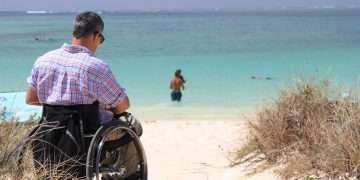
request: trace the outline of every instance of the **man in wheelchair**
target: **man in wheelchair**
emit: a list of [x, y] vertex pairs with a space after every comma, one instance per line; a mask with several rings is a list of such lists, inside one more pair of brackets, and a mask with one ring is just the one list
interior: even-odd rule
[[[123, 154], [138, 151], [138, 159], [145, 159], [141, 144], [138, 139], [142, 132], [141, 124], [131, 114], [125, 112], [129, 107], [129, 99], [125, 91], [116, 80], [107, 64], [95, 56], [96, 48], [105, 41], [103, 33], [104, 23], [100, 16], [93, 12], [84, 12], [77, 15], [74, 21], [72, 44], [64, 44], [61, 48], [48, 52], [37, 59], [27, 80], [29, 86], [26, 96], [26, 104], [43, 106], [43, 112], [39, 125], [31, 134], [34, 163], [36, 168], [52, 171], [56, 170], [63, 174], [63, 179], [84, 178], [90, 179], [94, 177], [98, 178], [103, 171], [102, 176], [112, 176], [116, 179], [146, 179], [146, 176], [134, 176], [140, 169], [145, 167], [139, 167], [139, 161], [132, 165], [124, 160]], [[52, 179], [49, 175], [46, 179]]]

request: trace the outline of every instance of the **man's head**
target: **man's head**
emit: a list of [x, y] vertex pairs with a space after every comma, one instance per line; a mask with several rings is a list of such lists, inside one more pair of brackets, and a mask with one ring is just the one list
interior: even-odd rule
[[175, 74], [174, 74], [176, 77], [180, 77], [181, 75], [181, 69], [177, 69], [175, 72]]
[[104, 29], [104, 23], [100, 16], [97, 13], [89, 11], [88, 11], [80, 13], [76, 16], [74, 21], [73, 40], [73, 44], [83, 45], [95, 52], [98, 45], [102, 43], [105, 39], [102, 33]]

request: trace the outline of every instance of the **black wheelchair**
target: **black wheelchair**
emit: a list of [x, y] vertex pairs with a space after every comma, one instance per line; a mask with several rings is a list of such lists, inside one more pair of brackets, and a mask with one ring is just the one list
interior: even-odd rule
[[[60, 179], [64, 179], [109, 180], [147, 180], [147, 164], [145, 152], [141, 142], [139, 138], [142, 133], [142, 128], [134, 127], [134, 117], [129, 113], [123, 113], [115, 116], [113, 120], [105, 124], [97, 126], [97, 129], [85, 128], [90, 125], [86, 123], [78, 112], [68, 111], [61, 111], [56, 116], [59, 120], [47, 122], [45, 117], [43, 122], [39, 123], [17, 147], [14, 152], [15, 161], [20, 173], [24, 169], [23, 165], [26, 152], [33, 158], [33, 166], [40, 171], [48, 171], [60, 164], [56, 169], [63, 173]], [[54, 179], [48, 174], [40, 179]], [[92, 114], [91, 110], [82, 114]]]

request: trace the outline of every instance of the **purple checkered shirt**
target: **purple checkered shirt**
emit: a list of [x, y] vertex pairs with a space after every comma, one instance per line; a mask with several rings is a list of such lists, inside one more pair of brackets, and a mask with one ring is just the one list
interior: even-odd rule
[[123, 98], [127, 96], [124, 89], [118, 84], [111, 71], [108, 65], [101, 60], [95, 57], [95, 55], [92, 51], [85, 47], [77, 45], [72, 45], [64, 44], [61, 48], [49, 52], [38, 58], [33, 67], [31, 74], [27, 80], [28, 85], [35, 90], [36, 90], [40, 103], [44, 104], [57, 105], [91, 104], [97, 100], [100, 104], [100, 120], [103, 122], [107, 122], [111, 120], [113, 115], [111, 112], [106, 110], [107, 109], [116, 107]]

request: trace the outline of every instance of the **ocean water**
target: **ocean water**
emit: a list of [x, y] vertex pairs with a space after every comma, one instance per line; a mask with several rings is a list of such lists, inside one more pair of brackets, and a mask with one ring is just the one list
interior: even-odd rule
[[[326, 78], [348, 86], [359, 81], [360, 63], [360, 24], [356, 22], [360, 17], [360, 10], [298, 10], [295, 11], [221, 12], [156, 12], [148, 13], [130, 12], [116, 13], [104, 12], [102, 16], [105, 22], [105, 43], [97, 50], [97, 56], [110, 65], [118, 81], [126, 88], [134, 107], [173, 107], [169, 95], [169, 81], [177, 68], [181, 68], [187, 82], [181, 106], [190, 107], [207, 107], [220, 108], [250, 106], [255, 105], [272, 98], [283, 85], [301, 77], [309, 77]], [[71, 39], [72, 22], [75, 15], [71, 13], [45, 14], [37, 15], [18, 12], [0, 12], [0, 98], [0, 104], [20, 111], [33, 112], [34, 108], [25, 106], [23, 102], [26, 79], [36, 58], [49, 50], [58, 48], [64, 43], [69, 43]], [[253, 75], [259, 79], [251, 78]]]

